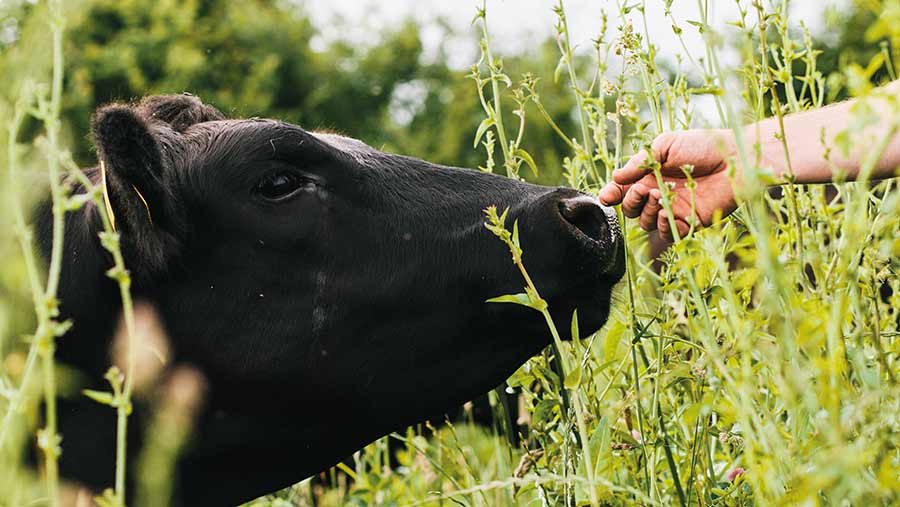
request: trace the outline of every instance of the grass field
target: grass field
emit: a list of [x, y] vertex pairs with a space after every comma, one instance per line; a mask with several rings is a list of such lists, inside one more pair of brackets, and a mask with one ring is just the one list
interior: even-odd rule
[[[739, 161], [748, 175], [738, 193], [743, 204], [733, 216], [679, 239], [653, 264], [646, 234], [625, 220], [628, 271], [616, 291], [611, 319], [599, 333], [580, 336], [576, 318], [547, 327], [554, 344], [520, 368], [506, 383], [520, 395], [517, 429], [435, 421], [386, 436], [354, 455], [354, 460], [325, 473], [326, 482], [309, 480], [248, 505], [259, 506], [451, 506], [887, 506], [900, 505], [900, 343], [897, 326], [900, 301], [900, 200], [895, 181], [840, 183], [831, 187], [785, 185], [777, 195], [765, 190], [772, 177], [759, 164], [756, 146], [741, 146]], [[539, 96], [542, 82], [565, 82], [575, 98], [576, 131], [553, 127], [571, 150], [561, 184], [595, 193], [612, 172], [662, 132], [693, 127], [700, 96], [711, 106], [714, 128], [737, 129], [756, 120], [823, 106], [842, 89], [863, 100], [874, 92], [869, 78], [877, 71], [894, 72], [887, 49], [871, 62], [844, 65], [839, 75], [823, 76], [816, 68], [816, 49], [800, 20], [789, 19], [787, 4], [736, 0], [741, 15], [723, 32], [708, 25], [709, 0], [697, 0], [702, 17], [682, 25], [670, 14], [675, 35], [699, 30], [707, 44], [702, 54], [689, 54], [683, 45], [677, 63], [662, 68], [644, 16], [645, 9], [675, 9], [672, 1], [608, 2], [595, 42], [569, 40], [564, 2], [560, 1], [545, 22], [556, 26], [560, 60], [555, 75], [508, 75], [490, 43], [490, 10], [479, 9], [473, 26], [482, 32], [482, 55], [470, 74], [486, 115], [472, 140], [486, 154], [481, 169], [518, 178], [539, 170], [529, 153], [542, 149], [528, 144], [528, 125], [550, 121]], [[48, 284], [27, 261], [33, 250], [26, 235], [19, 246], [11, 229], [2, 233], [4, 258], [14, 259], [18, 283], [34, 290], [36, 329], [28, 346], [2, 342], [0, 380], [4, 460], [0, 475], [0, 505], [31, 505], [57, 490], [53, 469], [57, 449], [52, 407], [38, 402], [55, 394], [52, 345], [58, 327], [52, 316], [53, 263]], [[15, 130], [27, 116], [35, 116], [47, 126], [39, 148], [45, 157], [51, 178], [69, 169], [58, 127], [61, 75], [44, 87], [33, 87], [18, 105], [4, 104], [5, 121]], [[9, 179], [3, 205], [22, 213], [3, 223], [24, 232], [27, 206], [11, 196], [24, 195], [19, 148], [7, 131]], [[900, 127], [900, 103], [887, 112], [858, 107], [857, 127], [842, 134], [840, 150], [866, 146], [875, 158], [886, 142], [859, 134], [876, 113], [893, 115], [895, 129]], [[48, 464], [44, 477], [33, 477], [18, 463], [19, 449], [36, 438]], [[125, 415], [132, 372], [125, 371], [110, 403]], [[741, 67], [725, 68], [721, 63], [727, 41], [737, 41]], [[539, 278], [527, 291], [527, 303], [542, 312]], [[500, 240], [510, 241], [497, 217], [485, 216]], [[0, 319], [13, 318], [22, 308], [0, 307]], [[521, 447], [509, 445], [508, 431], [522, 432]], [[527, 272], [530, 245], [524, 244], [520, 261]], [[122, 486], [104, 500], [115, 506]], [[65, 200], [64, 189], [53, 188], [55, 200]], [[118, 276], [127, 296], [128, 277]], [[56, 70], [64, 54], [56, 47]]]

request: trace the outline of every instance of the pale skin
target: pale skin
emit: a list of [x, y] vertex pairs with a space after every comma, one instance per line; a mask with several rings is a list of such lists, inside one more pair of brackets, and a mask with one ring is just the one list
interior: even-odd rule
[[[871, 172], [870, 179], [882, 179], [895, 176], [900, 162], [900, 134], [891, 134], [899, 115], [888, 97], [900, 100], [900, 79], [880, 88], [867, 102], [872, 111], [879, 114], [880, 120], [861, 131], [864, 141], [853, 143], [857, 148], [845, 156], [836, 146], [835, 138], [854, 124], [854, 111], [859, 109], [857, 100], [849, 100], [819, 109], [783, 116], [784, 129], [790, 162], [796, 183], [804, 184], [832, 182], [835, 166], [844, 173], [848, 181], [858, 179], [861, 168], [878, 142], [891, 136]], [[693, 165], [692, 176], [696, 183], [696, 225], [703, 228], [710, 225], [717, 210], [725, 216], [737, 209], [737, 203], [728, 169], [728, 160], [739, 160], [734, 131], [727, 129], [713, 130], [688, 130], [661, 134], [652, 143], [653, 155], [661, 166], [660, 171], [664, 181], [675, 186], [672, 210], [679, 235], [683, 236], [690, 231], [691, 195], [682, 166]], [[622, 205], [623, 214], [630, 218], [639, 218], [640, 227], [647, 231], [658, 230], [661, 237], [671, 240], [673, 234], [668, 216], [662, 205], [662, 197], [655, 174], [646, 165], [648, 154], [643, 151], [630, 159], [624, 167], [613, 172], [612, 181], [601, 189], [599, 199], [606, 205]], [[758, 123], [745, 126], [741, 131], [748, 160], [755, 160], [755, 143], [760, 145], [760, 167], [770, 170], [778, 181], [790, 173], [777, 118], [769, 118]], [[743, 178], [741, 164], [736, 162], [734, 178], [737, 185], [741, 185]]]

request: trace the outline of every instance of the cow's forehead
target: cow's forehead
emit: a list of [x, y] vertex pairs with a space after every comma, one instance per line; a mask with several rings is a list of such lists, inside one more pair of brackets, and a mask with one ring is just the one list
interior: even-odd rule
[[[393, 157], [370, 146], [359, 140], [331, 132], [309, 131], [297, 125], [277, 120], [253, 118], [249, 119], [211, 121], [197, 124], [191, 127], [179, 141], [172, 140], [179, 147], [172, 152], [179, 153], [185, 158], [175, 162], [175, 167], [188, 167], [197, 168], [235, 165], [235, 160], [255, 160], [259, 161], [271, 159], [282, 146], [287, 146], [294, 142], [302, 144], [304, 139], [313, 138], [330, 151], [337, 152], [363, 166], [373, 167]], [[193, 173], [198, 171], [187, 171]]]
[[323, 132], [309, 132], [315, 137], [336, 149], [349, 155], [359, 161], [369, 160], [381, 153], [363, 142], [356, 139], [333, 133]]

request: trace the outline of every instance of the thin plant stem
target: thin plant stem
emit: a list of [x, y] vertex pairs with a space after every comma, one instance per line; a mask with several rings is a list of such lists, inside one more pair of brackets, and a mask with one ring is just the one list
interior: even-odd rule
[[598, 176], [593, 150], [585, 108], [583, 93], [578, 83], [577, 73], [575, 67], [574, 57], [563, 0], [559, 0], [555, 10], [559, 21], [559, 45], [565, 61], [571, 87], [575, 96], [579, 118], [579, 122], [582, 139], [582, 148], [593, 176], [598, 181]]

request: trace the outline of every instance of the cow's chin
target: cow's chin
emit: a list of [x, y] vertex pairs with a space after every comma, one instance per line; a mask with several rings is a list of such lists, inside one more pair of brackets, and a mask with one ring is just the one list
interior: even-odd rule
[[[626, 271], [624, 242], [619, 228], [615, 226], [606, 241], [598, 241], [583, 234], [576, 234], [575, 238], [584, 244], [580, 264], [573, 267], [568, 276], [568, 280], [555, 286], [550, 285], [551, 290], [546, 294], [542, 293], [548, 303], [548, 308], [555, 324], [563, 339], [567, 339], [573, 316], [576, 312], [579, 331], [583, 337], [600, 330], [606, 322], [610, 311], [613, 289], [622, 278]], [[539, 290], [542, 290], [540, 272], [534, 278]]]
[[[588, 285], [577, 290], [578, 295], [570, 298], [552, 299], [548, 301], [548, 309], [561, 338], [566, 341], [570, 338], [573, 320], [577, 318], [577, 325], [580, 337], [585, 337], [601, 329], [607, 321], [610, 312], [612, 296], [612, 284], [603, 284], [603, 286]], [[549, 335], [549, 331], [544, 324], [544, 330]]]
[[589, 272], [593, 271], [597, 275], [599, 288], [608, 290], [618, 282], [625, 275], [625, 242], [620, 228], [616, 226], [610, 230], [608, 242], [606, 239], [599, 241], [576, 229], [576, 238], [584, 244], [586, 250], [590, 252], [596, 259], [593, 267], [588, 267]]
[[[415, 417], [406, 422], [412, 423], [421, 418], [443, 413], [500, 385], [530, 358], [539, 353], [552, 342], [552, 335], [545, 319], [535, 310], [514, 304], [486, 303], [490, 309], [459, 333], [456, 338], [447, 339], [447, 343], [458, 343], [456, 347], [434, 356], [445, 358], [440, 361], [422, 361], [420, 372], [411, 374], [420, 381], [407, 387], [405, 407], [415, 407]], [[579, 333], [582, 339], [599, 330], [606, 322], [610, 313], [612, 280], [575, 287], [565, 297], [548, 300], [548, 309], [562, 340], [570, 340], [572, 319], [576, 308]], [[395, 396], [400, 394], [395, 384], [390, 390]], [[422, 392], [431, 393], [434, 398], [423, 399]], [[434, 334], [440, 334], [441, 330], [435, 329]], [[621, 274], [614, 277], [617, 281]]]

